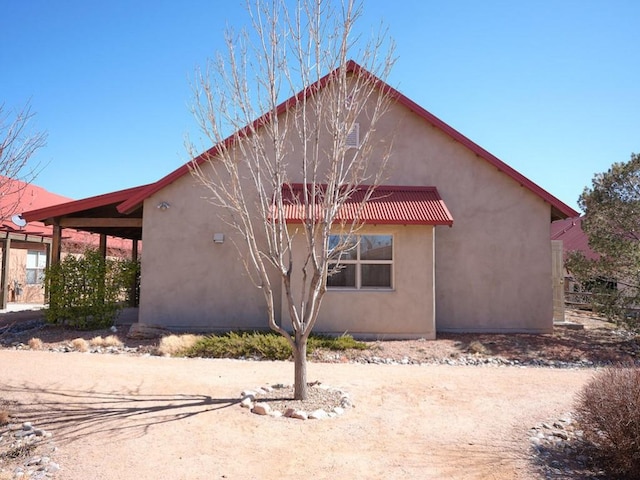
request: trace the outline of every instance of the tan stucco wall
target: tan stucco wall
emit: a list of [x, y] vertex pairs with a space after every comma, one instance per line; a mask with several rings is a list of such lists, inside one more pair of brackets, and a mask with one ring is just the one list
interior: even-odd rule
[[435, 128], [427, 125], [413, 113], [406, 113], [395, 118], [389, 117], [390, 126], [399, 125], [389, 175], [394, 184], [436, 186], [455, 219], [453, 228], [439, 227], [436, 236], [436, 321], [438, 331], [522, 331], [543, 332], [552, 330], [551, 253], [549, 236], [550, 206], [540, 198]]
[[[394, 131], [393, 153], [384, 183], [392, 185], [419, 185], [436, 186], [454, 217], [454, 227], [435, 227], [435, 293], [436, 327], [438, 331], [515, 331], [546, 332], [552, 329], [551, 256], [549, 236], [550, 206], [536, 195], [402, 106], [394, 105], [378, 130], [386, 135]], [[232, 229], [218, 218], [218, 210], [201, 198], [208, 194], [187, 174], [148, 199], [144, 207], [143, 241], [145, 248], [142, 275], [140, 321], [190, 329], [254, 328], [265, 326], [264, 300], [259, 290], [251, 284], [231, 241]], [[395, 271], [396, 293], [331, 292], [322, 307], [320, 327], [335, 331], [399, 333], [396, 325], [407, 323], [409, 331], [422, 324], [424, 314], [418, 311], [423, 298], [415, 290], [405, 290], [402, 281], [409, 271], [398, 266]], [[407, 235], [407, 245], [414, 257], [427, 248], [417, 241], [420, 235]], [[349, 328], [337, 328], [337, 309], [351, 309], [355, 313], [344, 320]], [[366, 313], [372, 309], [388, 310], [383, 322]], [[213, 233], [225, 233], [226, 241], [221, 245], [214, 245]], [[161, 201], [167, 201], [172, 207], [163, 212], [155, 207]], [[291, 170], [298, 168], [293, 158]], [[363, 119], [360, 132], [367, 127]]]
[[[140, 310], [139, 317], [141, 322], [164, 325], [172, 328], [194, 330], [212, 330], [265, 328], [266, 309], [264, 298], [259, 289], [254, 286], [244, 268], [235, 245], [232, 230], [218, 216], [219, 210], [204, 200], [208, 192], [201, 186], [197, 185], [193, 177], [187, 175], [145, 201], [143, 227], [144, 258], [142, 262]], [[213, 240], [214, 233], [224, 233], [225, 242], [217, 245]], [[163, 211], [156, 207], [162, 201], [168, 202], [171, 207]], [[280, 285], [276, 284], [276, 295], [280, 296]]]

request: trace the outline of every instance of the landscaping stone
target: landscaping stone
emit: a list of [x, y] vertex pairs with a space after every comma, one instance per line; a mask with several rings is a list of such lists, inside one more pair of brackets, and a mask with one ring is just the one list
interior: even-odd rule
[[[26, 479], [33, 480], [53, 478], [54, 474], [60, 471], [60, 465], [51, 460], [50, 453], [56, 452], [56, 448], [49, 441], [51, 433], [39, 428], [35, 428], [31, 421], [20, 424], [13, 423], [1, 428], [0, 433], [0, 452], [4, 457], [18, 460], [20, 464], [11, 470], [10, 476], [7, 476], [7, 471], [3, 469], [2, 461], [0, 461], [0, 478], [15, 479]], [[33, 454], [35, 450], [39, 454]], [[43, 454], [46, 450], [47, 456]]]
[[319, 409], [312, 412], [308, 414], [308, 419], [325, 419], [329, 417], [329, 416], [326, 411], [323, 410], [323, 409]]
[[267, 415], [271, 411], [271, 407], [268, 404], [264, 403], [256, 403], [251, 410], [253, 414], [254, 413], [260, 415]]
[[590, 454], [591, 450], [589, 446], [583, 439], [583, 432], [576, 425], [569, 414], [554, 422], [545, 422], [531, 428], [529, 440], [534, 456], [537, 460], [537, 463], [547, 479], [559, 479], [570, 478], [575, 479], [604, 480], [604, 473], [595, 468]]
[[141, 323], [135, 323], [131, 325], [131, 326], [127, 335], [128, 338], [135, 339], [152, 339], [161, 337], [167, 335], [171, 333], [168, 329], [158, 325], [147, 324]]

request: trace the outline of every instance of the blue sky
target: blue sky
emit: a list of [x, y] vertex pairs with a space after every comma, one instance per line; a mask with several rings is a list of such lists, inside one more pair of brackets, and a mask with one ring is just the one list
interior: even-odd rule
[[[388, 82], [413, 100], [571, 206], [577, 209], [577, 198], [596, 172], [605, 171], [614, 161], [626, 161], [632, 152], [640, 152], [640, 13], [640, 2], [616, 0], [457, 1], [401, 0], [397, 2], [367, 0], [365, 16], [357, 28], [365, 32], [383, 20], [396, 43], [398, 60]], [[247, 24], [243, 0], [187, 0], [181, 1], [113, 0], [106, 2], [79, 0], [8, 0], [0, 17], [0, 101], [8, 108], [17, 108], [29, 101], [37, 114], [35, 128], [48, 131], [48, 145], [37, 154], [36, 160], [47, 165], [35, 182], [54, 193], [77, 199], [155, 181], [189, 160], [183, 143], [186, 133], [198, 135], [189, 107], [192, 101], [190, 82], [196, 68], [223, 49], [223, 30], [228, 26], [239, 28]]]

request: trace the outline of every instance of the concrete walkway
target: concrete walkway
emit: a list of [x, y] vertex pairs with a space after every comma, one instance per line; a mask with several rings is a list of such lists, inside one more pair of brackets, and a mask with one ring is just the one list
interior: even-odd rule
[[[5, 323], [9, 320], [18, 320], [38, 319], [42, 317], [44, 309], [48, 306], [43, 304], [8, 303], [6, 309], [0, 309], [0, 325], [5, 319]], [[116, 320], [116, 325], [130, 325], [138, 321], [138, 308], [127, 307], [121, 310]]]

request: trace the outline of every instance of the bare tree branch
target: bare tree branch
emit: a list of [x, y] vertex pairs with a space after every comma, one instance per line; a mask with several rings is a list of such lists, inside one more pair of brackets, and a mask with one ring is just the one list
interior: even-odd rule
[[32, 182], [40, 171], [40, 165], [30, 161], [35, 152], [46, 144], [47, 135], [43, 132], [34, 132], [30, 130], [30, 124], [35, 114], [28, 103], [23, 109], [13, 113], [7, 110], [4, 104], [0, 104], [0, 196], [5, 199], [0, 211], [0, 216], [5, 219], [16, 213], [20, 202], [22, 193], [27, 185]]
[[[241, 251], [251, 278], [260, 286], [268, 308], [268, 326], [286, 337], [293, 348], [296, 367], [296, 398], [306, 397], [306, 343], [318, 316], [329, 273], [337, 271], [335, 254], [353, 248], [354, 235], [362, 225], [361, 212], [384, 177], [392, 141], [382, 144], [377, 127], [393, 99], [383, 84], [394, 62], [392, 45], [383, 53], [388, 42], [384, 32], [379, 32], [367, 43], [354, 36], [354, 24], [364, 15], [361, 1], [346, 0], [338, 7], [328, 0], [299, 0], [291, 11], [284, 0], [256, 0], [248, 4], [252, 32], [227, 33], [227, 54], [207, 63], [206, 71], [197, 73], [193, 112], [203, 131], [215, 147], [199, 156], [196, 148], [190, 145], [193, 175], [208, 189], [210, 202], [223, 211], [223, 219], [244, 239]], [[368, 185], [356, 214], [349, 222], [337, 221], [340, 211], [364, 185]], [[288, 315], [276, 316], [273, 282], [282, 284]], [[356, 148], [349, 144], [349, 136], [362, 123], [360, 142]], [[293, 224], [285, 212], [293, 203], [300, 215]], [[298, 256], [294, 252], [296, 237], [304, 239], [304, 253]], [[340, 233], [338, 245], [329, 245], [330, 236]], [[297, 268], [301, 275], [294, 286], [292, 280]], [[349, 59], [355, 52], [362, 68]], [[293, 185], [303, 185], [299, 195]]]

